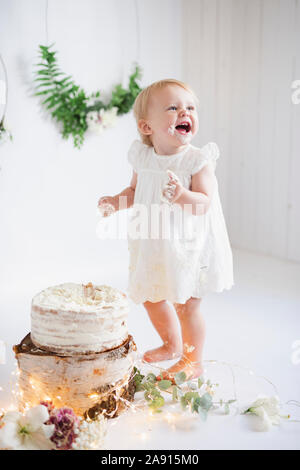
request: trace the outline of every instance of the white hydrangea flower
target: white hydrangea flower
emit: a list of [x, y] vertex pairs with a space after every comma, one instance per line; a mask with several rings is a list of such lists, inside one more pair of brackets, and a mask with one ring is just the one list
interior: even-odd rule
[[117, 118], [117, 114], [118, 108], [113, 106], [111, 109], [106, 110], [102, 109], [98, 112], [96, 111], [92, 111], [88, 113], [86, 118], [88, 127], [89, 130], [99, 135], [107, 128], [114, 126], [116, 122]]
[[100, 112], [100, 116], [102, 119], [102, 124], [105, 128], [114, 126], [117, 120], [117, 114], [118, 108], [116, 107], [112, 107], [111, 109], [104, 111], [106, 110], [101, 109]]
[[0, 421], [0, 448], [11, 450], [46, 450], [53, 449], [54, 446], [50, 439], [54, 431], [55, 425], [47, 425], [43, 424], [49, 419], [49, 414], [47, 408], [42, 405], [37, 405], [27, 411], [24, 415], [18, 412], [14, 411], [7, 412]]
[[82, 420], [79, 427], [79, 434], [72, 446], [73, 450], [95, 450], [100, 449], [104, 447], [104, 442], [107, 431], [107, 419], [103, 415], [99, 415], [96, 420], [90, 421]]
[[100, 134], [102, 131], [102, 127], [100, 123], [98, 111], [92, 111], [87, 114], [86, 119], [88, 127], [89, 130], [94, 133], [98, 133], [100, 129]]
[[264, 431], [269, 431], [272, 427], [272, 425], [278, 425], [280, 422], [280, 413], [279, 396], [274, 396], [270, 397], [262, 395], [259, 395], [255, 401], [244, 413], [252, 413], [256, 415], [261, 418], [259, 430]]

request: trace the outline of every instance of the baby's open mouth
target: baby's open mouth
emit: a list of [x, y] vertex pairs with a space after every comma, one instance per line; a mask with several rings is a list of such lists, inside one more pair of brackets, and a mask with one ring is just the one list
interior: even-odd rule
[[186, 122], [184, 122], [174, 128], [178, 131], [178, 132], [182, 134], [186, 134], [190, 132], [191, 131], [191, 127], [190, 123]]

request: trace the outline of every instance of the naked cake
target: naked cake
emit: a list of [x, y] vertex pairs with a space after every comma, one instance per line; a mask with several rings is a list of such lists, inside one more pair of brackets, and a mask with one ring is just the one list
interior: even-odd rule
[[108, 417], [116, 417], [124, 406], [127, 400], [132, 402], [135, 390], [133, 376], [133, 369], [136, 356], [136, 346], [127, 329], [128, 301], [126, 295], [118, 290], [106, 285], [96, 286], [90, 283], [86, 285], [67, 283], [45, 289], [33, 298], [31, 310], [31, 332], [14, 349], [19, 368], [20, 410], [43, 401], [52, 401], [55, 407], [69, 406], [80, 416], [94, 417], [99, 412]]

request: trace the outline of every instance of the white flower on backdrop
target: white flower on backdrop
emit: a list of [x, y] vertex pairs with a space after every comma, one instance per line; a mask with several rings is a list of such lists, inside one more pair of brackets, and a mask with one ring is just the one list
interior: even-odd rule
[[98, 112], [94, 111], [88, 113], [86, 119], [89, 130], [94, 133], [98, 135], [102, 133], [105, 129], [115, 126], [117, 122], [117, 115], [118, 107], [112, 107], [111, 109], [107, 110], [102, 109]]
[[257, 430], [262, 431], [267, 431], [271, 430], [272, 426], [280, 424], [280, 404], [279, 397], [275, 395], [270, 397], [263, 395], [259, 395], [256, 399], [245, 412], [253, 414], [259, 417], [260, 419], [257, 424]]
[[47, 425], [43, 424], [49, 419], [49, 414], [47, 408], [42, 405], [38, 405], [32, 408], [31, 408], [23, 415], [16, 411], [9, 411], [3, 416], [0, 422], [0, 448], [4, 449], [25, 450], [48, 450], [53, 448], [53, 444], [50, 439], [55, 427], [54, 425]]

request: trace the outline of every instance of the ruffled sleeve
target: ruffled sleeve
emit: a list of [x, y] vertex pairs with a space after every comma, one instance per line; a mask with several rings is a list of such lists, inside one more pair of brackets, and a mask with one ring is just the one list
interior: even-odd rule
[[142, 161], [142, 155], [144, 151], [145, 147], [145, 144], [138, 140], [134, 140], [131, 145], [128, 151], [127, 158], [128, 156], [128, 161], [136, 172], [138, 171], [141, 165]]
[[193, 175], [200, 171], [208, 162], [212, 162], [213, 164], [214, 169], [216, 168], [216, 164], [217, 160], [218, 159], [220, 154], [219, 149], [216, 143], [210, 142], [201, 148], [196, 152], [195, 153], [191, 170], [191, 174]]

